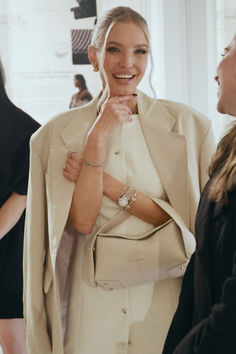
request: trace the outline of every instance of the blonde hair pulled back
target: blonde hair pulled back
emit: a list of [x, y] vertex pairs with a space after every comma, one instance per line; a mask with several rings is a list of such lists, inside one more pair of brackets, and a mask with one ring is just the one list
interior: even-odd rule
[[151, 82], [151, 76], [153, 68], [153, 59], [151, 50], [150, 45], [150, 36], [146, 20], [137, 12], [129, 7], [122, 6], [118, 6], [104, 13], [104, 15], [99, 18], [94, 28], [91, 40], [91, 46], [93, 46], [96, 51], [99, 64], [99, 70], [103, 79], [105, 83], [104, 89], [98, 103], [98, 112], [103, 111], [102, 110], [110, 96], [110, 92], [107, 75], [104, 69], [104, 62], [106, 46], [107, 39], [112, 28], [115, 24], [123, 22], [127, 22], [131, 21], [138, 25], [143, 31], [145, 35], [148, 42], [150, 55], [151, 64], [151, 68], [149, 78], [149, 83], [154, 96], [156, 98], [156, 94]]

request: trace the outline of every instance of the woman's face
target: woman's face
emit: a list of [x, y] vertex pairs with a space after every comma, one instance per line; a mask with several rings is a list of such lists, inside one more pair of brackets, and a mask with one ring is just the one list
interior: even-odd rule
[[136, 89], [144, 74], [146, 69], [148, 57], [149, 47], [147, 39], [141, 27], [131, 21], [129, 22], [123, 22], [115, 24], [112, 28], [107, 39], [104, 63], [104, 68], [107, 74], [110, 90], [110, 97], [132, 94], [136, 92]]
[[215, 79], [218, 83], [219, 87], [218, 92], [218, 101], [217, 108], [219, 112], [231, 115], [236, 116], [236, 35], [228, 46], [224, 50], [223, 58], [219, 64], [217, 70], [217, 75]]
[[79, 87], [79, 85], [80, 83], [78, 79], [74, 78], [74, 85], [75, 87]]

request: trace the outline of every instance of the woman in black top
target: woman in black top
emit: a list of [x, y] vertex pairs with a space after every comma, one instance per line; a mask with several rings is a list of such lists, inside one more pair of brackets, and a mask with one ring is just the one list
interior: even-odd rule
[[22, 294], [22, 267], [23, 245], [24, 221], [24, 212], [26, 203], [27, 185], [28, 181], [29, 141], [31, 135], [40, 125], [24, 112], [15, 106], [8, 98], [4, 86], [4, 80], [3, 69], [0, 64], [0, 121], [1, 125], [0, 132], [0, 344], [4, 354], [26, 354], [25, 345]]
[[[236, 354], [236, 349], [236, 122], [220, 142], [210, 167], [210, 179], [202, 194], [196, 220], [196, 251], [192, 257], [184, 277], [178, 308], [172, 322], [166, 341], [163, 354]], [[236, 35], [225, 50], [222, 60], [218, 66], [216, 80], [219, 86], [217, 108], [219, 112], [236, 116]]]

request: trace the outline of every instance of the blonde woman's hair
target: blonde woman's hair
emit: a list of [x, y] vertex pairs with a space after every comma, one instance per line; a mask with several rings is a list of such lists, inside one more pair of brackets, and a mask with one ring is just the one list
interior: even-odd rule
[[229, 130], [227, 134], [222, 138], [218, 145], [217, 150], [213, 157], [212, 162], [209, 169], [210, 174], [213, 178], [211, 186], [210, 185], [209, 196], [210, 198], [217, 202], [221, 202], [225, 205], [228, 201], [228, 193], [236, 184], [236, 123], [234, 123], [233, 127]]
[[98, 53], [99, 69], [102, 77], [105, 83], [105, 87], [101, 96], [98, 103], [98, 110], [100, 111], [101, 109], [106, 103], [110, 95], [110, 91], [108, 83], [108, 79], [106, 73], [104, 69], [104, 61], [107, 38], [112, 28], [116, 23], [127, 22], [131, 21], [137, 24], [143, 31], [145, 35], [149, 45], [151, 65], [151, 69], [149, 77], [149, 83], [155, 98], [156, 94], [151, 82], [151, 76], [153, 68], [153, 60], [150, 45], [150, 37], [148, 27], [145, 19], [137, 12], [129, 7], [118, 6], [108, 11], [99, 19], [94, 28], [91, 40], [91, 46], [93, 46]]

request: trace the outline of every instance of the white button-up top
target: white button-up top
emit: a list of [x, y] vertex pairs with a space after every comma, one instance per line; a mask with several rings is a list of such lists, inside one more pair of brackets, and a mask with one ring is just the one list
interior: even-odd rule
[[[154, 166], [143, 135], [138, 115], [132, 115], [132, 122], [126, 122], [121, 126], [117, 127], [108, 140], [107, 153], [104, 170], [109, 174], [118, 180], [134, 188], [148, 196], [166, 199], [166, 195], [156, 170]], [[115, 230], [122, 233], [138, 233], [150, 229], [151, 225], [134, 216], [130, 215], [128, 219], [118, 226]], [[104, 196], [102, 202], [101, 210], [98, 218], [96, 224], [99, 227], [106, 221], [119, 211], [120, 207], [110, 199]]]

